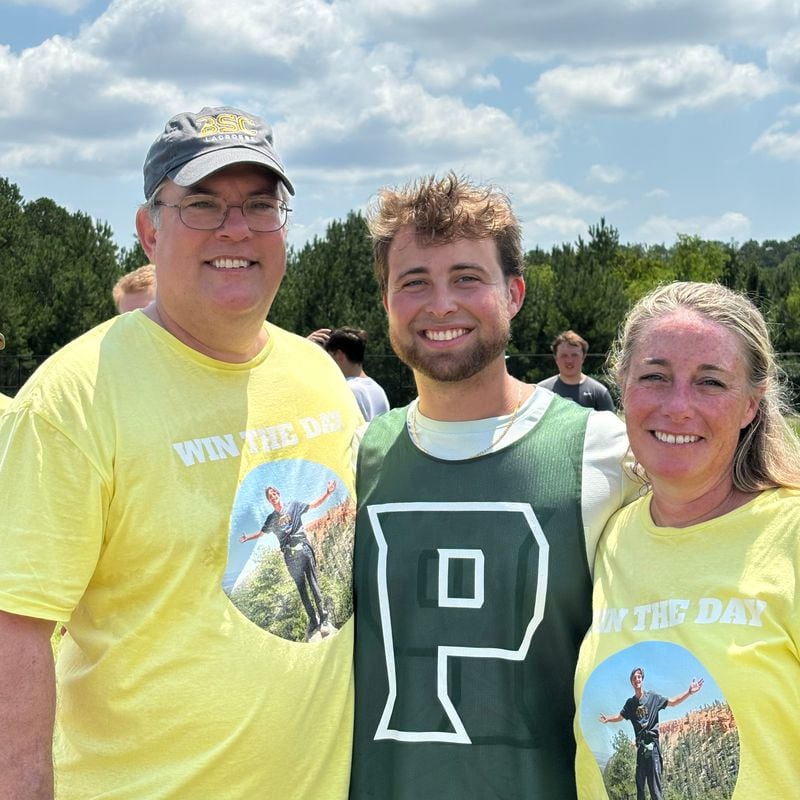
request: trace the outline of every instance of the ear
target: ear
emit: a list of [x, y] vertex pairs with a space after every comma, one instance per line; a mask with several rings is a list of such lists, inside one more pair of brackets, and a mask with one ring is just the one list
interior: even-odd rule
[[764, 389], [759, 389], [751, 395], [747, 408], [744, 414], [740, 425], [740, 429], [747, 427], [754, 419], [764, 395]]
[[523, 276], [511, 276], [507, 281], [509, 296], [509, 314], [512, 319], [515, 316], [523, 305], [526, 289]]
[[137, 212], [136, 217], [136, 229], [142, 247], [151, 263], [155, 263], [155, 252], [157, 236], [157, 229], [154, 224], [148, 209], [144, 208], [140, 208]]

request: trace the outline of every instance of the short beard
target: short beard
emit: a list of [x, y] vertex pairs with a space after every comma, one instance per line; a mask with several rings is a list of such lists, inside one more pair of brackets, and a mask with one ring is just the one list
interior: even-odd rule
[[510, 327], [505, 330], [503, 335], [489, 341], [480, 341], [465, 353], [456, 355], [447, 353], [437, 354], [423, 353], [413, 342], [409, 347], [399, 341], [390, 327], [389, 334], [390, 342], [394, 351], [401, 361], [415, 372], [435, 381], [453, 383], [467, 380], [480, 372], [504, 352], [510, 340]]

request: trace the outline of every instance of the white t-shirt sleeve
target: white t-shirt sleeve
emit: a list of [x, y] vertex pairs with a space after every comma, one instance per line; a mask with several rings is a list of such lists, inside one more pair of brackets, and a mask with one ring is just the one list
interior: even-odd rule
[[611, 411], [598, 411], [590, 414], [587, 425], [584, 447], [582, 473], [582, 510], [587, 559], [593, 574], [594, 559], [598, 541], [609, 518], [621, 507], [637, 497], [642, 485], [632, 475], [630, 468], [632, 463], [624, 423]]

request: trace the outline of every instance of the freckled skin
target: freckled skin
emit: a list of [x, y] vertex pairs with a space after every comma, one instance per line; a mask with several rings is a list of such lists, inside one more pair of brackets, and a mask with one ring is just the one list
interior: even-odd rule
[[[757, 410], [758, 398], [750, 389], [746, 376], [744, 348], [736, 334], [694, 312], [680, 310], [659, 318], [648, 327], [633, 351], [630, 368], [623, 388], [623, 398], [629, 439], [634, 455], [646, 470], [653, 486], [655, 499], [663, 492], [679, 500], [698, 500], [712, 507], [732, 489], [732, 461], [741, 429], [751, 422]], [[659, 441], [656, 432], [665, 437], [698, 437], [696, 441]]]

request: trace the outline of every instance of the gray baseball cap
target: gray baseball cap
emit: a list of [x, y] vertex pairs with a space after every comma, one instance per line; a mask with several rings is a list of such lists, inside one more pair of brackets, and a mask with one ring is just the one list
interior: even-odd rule
[[277, 175], [293, 196], [295, 191], [274, 148], [272, 130], [266, 121], [256, 116], [232, 107], [204, 107], [198, 113], [184, 112], [171, 118], [148, 152], [143, 169], [145, 198], [149, 199], [164, 179], [169, 178], [178, 185], [184, 187], [191, 186], [224, 167], [240, 163], [260, 164]]

